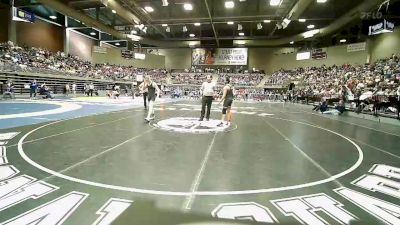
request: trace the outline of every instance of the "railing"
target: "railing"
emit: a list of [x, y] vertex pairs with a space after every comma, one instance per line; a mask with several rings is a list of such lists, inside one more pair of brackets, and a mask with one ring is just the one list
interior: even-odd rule
[[104, 80], [88, 78], [59, 75], [42, 73], [22, 72], [14, 72], [4, 71], [0, 70], [0, 93], [2, 94], [5, 89], [5, 85], [8, 80], [12, 80], [14, 86], [14, 90], [15, 94], [29, 94], [30, 90], [31, 89], [24, 87], [28, 84], [35, 79], [39, 85], [45, 83], [54, 94], [58, 94], [63, 93], [63, 90], [66, 84], [70, 84], [75, 83], [77, 93], [83, 93], [85, 84], [89, 83], [93, 83], [97, 91], [98, 90], [105, 90], [108, 85], [115, 83], [122, 85], [130, 85], [132, 82], [114, 81]]

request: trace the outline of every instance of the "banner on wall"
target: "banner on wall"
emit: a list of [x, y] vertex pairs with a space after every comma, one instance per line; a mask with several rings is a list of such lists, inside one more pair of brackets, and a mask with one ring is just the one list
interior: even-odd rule
[[132, 59], [134, 56], [134, 52], [129, 50], [122, 50], [121, 53], [122, 58], [128, 59]]
[[347, 52], [365, 51], [366, 49], [366, 42], [361, 42], [363, 43], [359, 43], [351, 44], [347, 45]]
[[106, 54], [107, 52], [107, 48], [98, 46], [93, 46], [93, 52], [95, 53]]
[[312, 52], [312, 59], [319, 60], [328, 58], [327, 57], [327, 53], [326, 48], [320, 48], [318, 49], [314, 49]]
[[114, 29], [120, 32], [120, 33], [127, 34], [131, 34], [131, 31], [135, 30], [135, 26], [133, 25], [128, 25], [126, 26], [114, 26]]
[[213, 49], [197, 48], [192, 50], [192, 65], [247, 65], [248, 52], [248, 48], [221, 48]]

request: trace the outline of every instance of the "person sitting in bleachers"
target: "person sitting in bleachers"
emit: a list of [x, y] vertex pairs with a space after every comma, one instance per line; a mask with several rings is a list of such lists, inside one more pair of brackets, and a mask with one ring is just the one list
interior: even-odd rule
[[51, 92], [49, 89], [49, 87], [45, 84], [47, 83], [43, 83], [40, 88], [39, 93], [39, 95], [43, 96], [44, 99], [53, 99]]
[[6, 83], [6, 89], [3, 95], [3, 99], [5, 99], [7, 96], [11, 98], [12, 99], [16, 98], [15, 97], [14, 89], [14, 85], [12, 81], [10, 80], [9, 79]]
[[115, 84], [114, 84], [112, 88], [112, 98], [118, 99], [120, 95], [120, 86]]
[[320, 103], [313, 108], [313, 111], [321, 111], [319, 112], [323, 113], [328, 110], [328, 104], [325, 98], [322, 98]]

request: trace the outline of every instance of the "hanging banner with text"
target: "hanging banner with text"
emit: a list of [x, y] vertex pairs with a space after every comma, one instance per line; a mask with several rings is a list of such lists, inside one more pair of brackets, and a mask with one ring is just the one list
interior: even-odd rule
[[371, 26], [369, 26], [369, 35], [375, 35], [383, 33], [389, 33], [394, 31], [394, 23], [390, 22], [386, 20], [383, 20], [383, 21], [375, 25]]
[[225, 48], [211, 49], [197, 48], [192, 50], [192, 65], [247, 65], [248, 52], [248, 48]]
[[13, 18], [11, 18], [15, 21], [18, 21], [34, 23], [36, 18], [35, 19], [35, 15], [33, 13], [26, 11], [23, 10], [15, 7], [12, 8], [13, 12]]

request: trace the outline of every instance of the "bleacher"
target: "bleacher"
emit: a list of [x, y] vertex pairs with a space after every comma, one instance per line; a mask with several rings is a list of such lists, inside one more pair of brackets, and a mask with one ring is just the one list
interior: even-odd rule
[[0, 94], [4, 93], [6, 81], [10, 79], [14, 84], [15, 95], [25, 95], [29, 94], [30, 90], [29, 88], [25, 88], [25, 85], [29, 85], [32, 80], [36, 79], [38, 84], [42, 84], [45, 83], [54, 94], [59, 94], [63, 93], [63, 89], [66, 84], [76, 83], [77, 87], [77, 93], [84, 93], [84, 85], [87, 83], [93, 83], [98, 91], [106, 90], [108, 84], [109, 85], [115, 83], [122, 85], [126, 84], [128, 85], [132, 84], [130, 82], [114, 81], [87, 78], [79, 77], [75, 77], [59, 75], [47, 74], [17, 72], [10, 72], [0, 71]]

